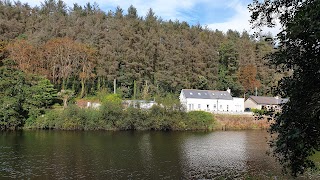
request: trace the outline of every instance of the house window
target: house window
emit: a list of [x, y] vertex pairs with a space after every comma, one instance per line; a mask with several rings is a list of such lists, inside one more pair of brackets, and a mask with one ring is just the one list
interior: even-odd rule
[[194, 104], [191, 104], [191, 110], [194, 110]]
[[210, 108], [208, 104], [207, 105], [207, 111], [210, 111]]
[[222, 109], [222, 105], [220, 105], [220, 109]]
[[198, 104], [198, 109], [201, 109], [201, 104]]
[[216, 104], [213, 105], [214, 109], [216, 109]]
[[188, 106], [188, 110], [191, 110], [191, 104], [188, 104], [189, 108]]

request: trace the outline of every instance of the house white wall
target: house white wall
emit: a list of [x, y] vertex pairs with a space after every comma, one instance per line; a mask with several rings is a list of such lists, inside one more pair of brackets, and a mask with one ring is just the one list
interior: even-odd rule
[[233, 101], [233, 105], [231, 106], [232, 108], [231, 107], [231, 112], [244, 112], [244, 98], [235, 98], [234, 96]]
[[214, 109], [214, 111], [223, 112], [229, 112], [231, 108], [232, 104], [232, 100], [215, 99], [214, 99], [213, 98], [214, 104], [217, 104], [217, 109]]
[[181, 92], [179, 97], [181, 105], [187, 110], [187, 101], [182, 91]]
[[200, 110], [210, 112], [226, 112], [235, 113], [244, 112], [244, 98], [233, 98], [232, 100], [218, 99], [207, 99], [189, 98], [185, 98], [184, 94], [180, 92], [180, 102], [188, 112], [191, 111], [195, 111]]
[[185, 106], [188, 112], [189, 111], [201, 110], [204, 111], [212, 111], [213, 109], [213, 104], [211, 99], [199, 99], [193, 98], [190, 98], [186, 99], [186, 106]]

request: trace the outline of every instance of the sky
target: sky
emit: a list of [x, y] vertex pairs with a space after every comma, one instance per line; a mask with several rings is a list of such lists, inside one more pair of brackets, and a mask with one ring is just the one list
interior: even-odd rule
[[[251, 34], [255, 32], [251, 27], [249, 22], [250, 18], [250, 13], [247, 7], [253, 0], [96, 0], [96, 2], [103, 11], [107, 12], [110, 10], [114, 12], [117, 6], [121, 7], [125, 13], [130, 5], [132, 5], [138, 10], [138, 15], [144, 17], [150, 8], [154, 11], [156, 16], [160, 17], [164, 20], [173, 20], [186, 21], [191, 25], [195, 25], [199, 23], [202, 27], [207, 27], [212, 30], [216, 30], [217, 29], [225, 32], [230, 29], [242, 32], [245, 30]], [[19, 0], [24, 3], [27, 3], [32, 6], [40, 6], [44, 0]], [[75, 2], [80, 5], [84, 5], [89, 1], [69, 0], [63, 0], [68, 6], [72, 7]], [[264, 33], [270, 32], [275, 36], [279, 31], [280, 27], [276, 26], [275, 28], [263, 28]]]

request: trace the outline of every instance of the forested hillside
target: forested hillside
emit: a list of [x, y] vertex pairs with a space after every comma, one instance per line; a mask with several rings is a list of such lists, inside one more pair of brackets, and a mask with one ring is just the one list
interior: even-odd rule
[[185, 22], [173, 21], [164, 21], [154, 13], [152, 9], [143, 17], [138, 16], [137, 9], [132, 6], [126, 11], [119, 7], [113, 11], [105, 12], [100, 9], [97, 4], [87, 4], [83, 7], [76, 4], [72, 7], [67, 7], [63, 1], [48, 0], [43, 2], [40, 7], [31, 7], [27, 4], [15, 3], [0, 0], [0, 56], [1, 62], [8, 58], [14, 62], [14, 66], [26, 73], [30, 73], [47, 77], [58, 89], [70, 89], [75, 91], [78, 96], [82, 97], [92, 95], [101, 90], [113, 91], [113, 80], [117, 79], [118, 92], [125, 98], [139, 98], [148, 99], [155, 95], [163, 95], [167, 93], [173, 93], [178, 94], [182, 88], [207, 89], [215, 89], [224, 90], [230, 87], [234, 96], [252, 95], [256, 86], [260, 95], [270, 94], [274, 85], [281, 76], [273, 69], [266, 65], [267, 60], [262, 57], [273, 50], [273, 46], [267, 41], [254, 39], [246, 32], [229, 31], [225, 33], [217, 30], [213, 31], [199, 25], [192, 26]]

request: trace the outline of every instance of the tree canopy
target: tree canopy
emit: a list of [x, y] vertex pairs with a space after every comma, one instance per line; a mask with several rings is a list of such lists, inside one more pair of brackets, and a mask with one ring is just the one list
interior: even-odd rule
[[[273, 69], [268, 67], [263, 57], [267, 52], [273, 51], [273, 46], [262, 39], [258, 40], [253, 38], [246, 32], [239, 32], [230, 30], [226, 33], [216, 30], [211, 30], [199, 25], [190, 25], [186, 22], [174, 21], [163, 21], [151, 8], [144, 17], [139, 17], [137, 10], [134, 6], [130, 6], [126, 12], [120, 6], [113, 11], [103, 12], [96, 3], [83, 6], [76, 4], [72, 7], [67, 7], [63, 1], [52, 0], [44, 1], [40, 7], [31, 7], [27, 4], [0, 0], [0, 57], [13, 59], [17, 68], [27, 73], [33, 73], [47, 77], [59, 91], [63, 89], [70, 89], [78, 96], [94, 95], [103, 89], [113, 90], [113, 80], [117, 78], [117, 88], [123, 98], [149, 98], [159, 94], [163, 96], [168, 93], [178, 94], [182, 88], [209, 89], [225, 90], [230, 87], [234, 96], [241, 96], [245, 93], [249, 95], [253, 93], [252, 85], [247, 82], [253, 81], [257, 84], [259, 95], [271, 94], [271, 87], [279, 80], [278, 75]], [[251, 67], [255, 68], [257, 73], [252, 72], [250, 78], [244, 70]]]
[[263, 25], [274, 26], [275, 18], [279, 18], [283, 29], [278, 35], [279, 43], [279, 50], [269, 56], [271, 64], [276, 65], [279, 71], [286, 72], [290, 71], [292, 75], [284, 78], [279, 82], [277, 93], [283, 96], [290, 97], [289, 102], [284, 105], [282, 113], [275, 118], [275, 122], [271, 127], [271, 133], [277, 134], [276, 138], [271, 142], [271, 147], [273, 148], [274, 154], [284, 167], [290, 169], [292, 175], [296, 176], [303, 173], [310, 168], [315, 168], [315, 164], [310, 158], [316, 151], [320, 151], [320, 91], [319, 87], [320, 81], [320, 61], [319, 57], [320, 45], [320, 0], [291, 0], [293, 1], [280, 0], [268, 1], [261, 2], [255, 0], [249, 7], [252, 13], [252, 21], [256, 27], [260, 27]]
[[51, 83], [45, 78], [33, 75], [28, 75], [21, 71], [11, 67], [5, 62], [4, 66], [0, 67], [0, 130], [17, 129], [21, 127], [25, 124], [26, 120], [33, 121], [37, 117], [42, 114], [44, 114], [44, 110], [53, 104], [53, 100], [54, 100], [56, 96], [56, 92]]

